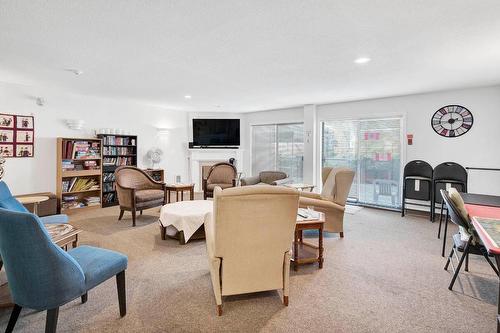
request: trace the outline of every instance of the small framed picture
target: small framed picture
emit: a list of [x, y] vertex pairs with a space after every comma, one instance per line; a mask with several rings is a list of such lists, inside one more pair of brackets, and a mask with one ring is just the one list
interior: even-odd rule
[[29, 145], [17, 144], [16, 147], [16, 157], [33, 157], [33, 145]]
[[33, 116], [17, 116], [17, 126], [18, 130], [27, 129], [33, 129], [34, 127], [34, 120]]
[[[18, 144], [21, 143], [33, 143], [33, 131], [17, 131], [16, 134], [16, 141]], [[2, 138], [2, 137], [0, 133], [0, 143]], [[0, 132], [1, 133], [1, 129]]]
[[13, 157], [14, 155], [14, 145], [10, 144], [0, 144], [0, 156], [5, 157]]
[[13, 143], [14, 141], [14, 130], [0, 129], [0, 143]]
[[14, 115], [0, 114], [0, 127], [9, 128], [14, 128], [15, 123], [14, 122]]

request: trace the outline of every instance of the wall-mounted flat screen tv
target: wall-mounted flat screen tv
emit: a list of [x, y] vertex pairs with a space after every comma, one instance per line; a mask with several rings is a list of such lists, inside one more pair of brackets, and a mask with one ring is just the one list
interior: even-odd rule
[[240, 146], [240, 119], [193, 119], [193, 146]]

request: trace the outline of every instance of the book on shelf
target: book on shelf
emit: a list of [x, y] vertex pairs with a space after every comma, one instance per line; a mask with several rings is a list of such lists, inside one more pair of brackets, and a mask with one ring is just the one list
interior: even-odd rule
[[103, 165], [108, 166], [120, 166], [131, 165], [133, 164], [133, 160], [132, 157], [104, 157], [103, 164]]
[[135, 155], [134, 148], [130, 147], [119, 147], [107, 146], [103, 148], [103, 154], [106, 155]]
[[64, 140], [62, 148], [62, 158], [66, 160], [77, 159], [100, 159], [100, 142], [92, 141], [82, 141]]
[[100, 197], [96, 196], [91, 196], [80, 199], [76, 196], [70, 196], [72, 195], [68, 196], [63, 196], [62, 201], [62, 208], [65, 209], [72, 209], [90, 206], [96, 206], [100, 205]]
[[104, 172], [103, 175], [103, 182], [114, 182], [115, 180], [115, 176], [114, 172]]
[[105, 193], [103, 196], [103, 203], [110, 203], [115, 202], [116, 194], [115, 192], [110, 192], [112, 193]]
[[64, 179], [62, 182], [62, 192], [72, 192], [92, 190], [99, 190], [100, 188], [99, 180], [95, 178], [87, 178], [73, 177], [69, 179]]
[[108, 135], [103, 137], [104, 141], [103, 140], [103, 144], [108, 145], [126, 145], [135, 146], [136, 144], [136, 140], [135, 138], [127, 137], [122, 137], [110, 136]]

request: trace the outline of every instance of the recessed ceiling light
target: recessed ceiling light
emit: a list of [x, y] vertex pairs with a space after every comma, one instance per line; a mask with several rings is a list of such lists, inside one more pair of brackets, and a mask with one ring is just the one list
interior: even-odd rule
[[190, 95], [185, 95], [184, 98], [186, 99], [190, 99], [193, 97]]
[[368, 57], [360, 57], [356, 59], [355, 58], [354, 63], [359, 64], [365, 64], [371, 61], [372, 60]]

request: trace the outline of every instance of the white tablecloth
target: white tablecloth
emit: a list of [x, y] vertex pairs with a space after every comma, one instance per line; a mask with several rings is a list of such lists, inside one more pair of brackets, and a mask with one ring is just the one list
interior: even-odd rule
[[183, 201], [172, 203], [165, 205], [161, 208], [159, 221], [164, 227], [173, 226], [179, 231], [183, 231], [186, 243], [192, 235], [211, 217], [213, 210], [213, 201], [207, 200], [191, 200], [189, 201]]

